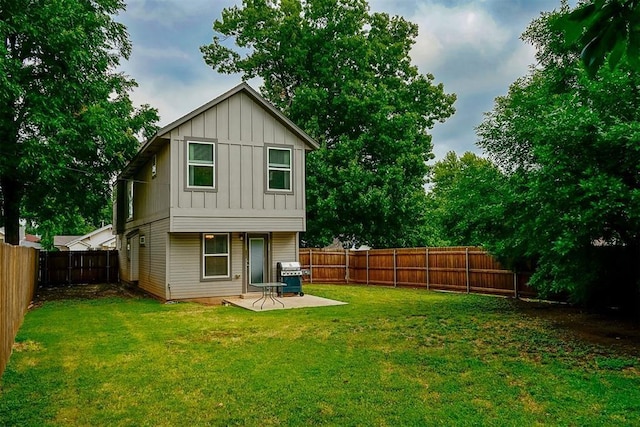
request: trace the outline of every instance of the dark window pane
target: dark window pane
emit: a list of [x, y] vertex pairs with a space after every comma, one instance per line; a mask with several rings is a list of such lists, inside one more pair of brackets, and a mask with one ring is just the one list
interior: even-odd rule
[[269, 149], [269, 167], [278, 167], [289, 168], [291, 163], [290, 160], [291, 152], [287, 149], [288, 150]]
[[272, 170], [269, 173], [269, 189], [289, 190], [291, 189], [290, 180], [290, 171]]
[[193, 186], [214, 187], [214, 166], [199, 166], [189, 165], [189, 186]]
[[205, 258], [205, 276], [209, 277], [214, 276], [228, 276], [228, 272], [227, 263], [228, 257], [224, 256], [209, 256]]
[[213, 153], [214, 145], [212, 144], [205, 144], [189, 143], [189, 161], [192, 162], [202, 163], [213, 164], [214, 157]]
[[205, 234], [204, 241], [205, 250], [205, 254], [228, 254], [228, 235], [223, 235]]

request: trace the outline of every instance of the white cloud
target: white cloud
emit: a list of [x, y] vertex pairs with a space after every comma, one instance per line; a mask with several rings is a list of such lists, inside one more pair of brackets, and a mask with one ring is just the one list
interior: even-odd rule
[[512, 36], [506, 28], [499, 26], [491, 15], [481, 7], [481, 3], [475, 2], [451, 7], [442, 4], [426, 3], [420, 3], [414, 15], [409, 19], [419, 25], [419, 37], [412, 51], [412, 57], [414, 61], [420, 68], [431, 69], [438, 68], [446, 64], [447, 59], [451, 52], [462, 50], [473, 52], [480, 55], [494, 55], [500, 52]]
[[127, 3], [126, 15], [131, 19], [142, 21], [151, 22], [158, 26], [169, 27], [174, 27], [178, 25], [182, 22], [192, 17], [197, 17], [203, 15], [210, 15], [212, 19], [217, 18], [221, 9], [234, 6], [242, 2], [239, 0], [183, 0], [179, 1], [173, 0], [128, 0]]

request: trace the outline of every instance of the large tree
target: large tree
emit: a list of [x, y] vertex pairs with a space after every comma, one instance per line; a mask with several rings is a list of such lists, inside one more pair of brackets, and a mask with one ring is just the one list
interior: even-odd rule
[[[321, 148], [308, 156], [307, 172], [308, 230], [304, 238], [306, 244], [327, 244], [334, 236], [351, 243], [366, 243], [378, 246], [401, 246], [421, 244], [426, 199], [423, 187], [427, 170], [426, 162], [432, 158], [430, 129], [436, 121], [442, 121], [452, 114], [455, 96], [445, 94], [442, 85], [433, 85], [433, 75], [422, 75], [411, 63], [409, 53], [417, 35], [417, 26], [401, 18], [381, 13], [370, 13], [366, 0], [244, 0], [242, 7], [226, 8], [212, 26], [216, 34], [211, 45], [201, 47], [206, 62], [221, 73], [241, 73], [245, 79], [260, 76], [263, 81], [262, 93], [321, 144]], [[229, 37], [237, 46], [229, 46]]]
[[503, 202], [508, 189], [507, 178], [492, 162], [473, 153], [467, 152], [458, 157], [455, 152], [449, 152], [444, 158], [435, 163], [430, 173], [429, 210], [429, 217], [434, 229], [446, 245], [460, 246], [467, 245], [483, 246], [495, 241], [498, 236], [503, 236], [509, 231], [505, 226], [506, 206]]
[[640, 0], [583, 0], [573, 11], [565, 14], [556, 21], [555, 28], [563, 32], [568, 42], [578, 42], [581, 49], [582, 63], [592, 78], [608, 58], [609, 67], [614, 68], [625, 53], [627, 58], [627, 63], [637, 71], [640, 71]]
[[557, 30], [558, 13], [552, 13], [535, 20], [524, 34], [524, 38], [537, 48], [538, 67], [512, 85], [507, 96], [497, 98], [495, 106], [478, 129], [480, 144], [510, 177], [509, 193], [505, 201], [510, 208], [504, 219], [510, 225], [511, 236], [493, 241], [493, 248], [501, 257], [533, 260], [537, 267], [532, 281], [543, 292], [568, 291], [579, 300], [607, 266], [600, 262], [598, 247], [606, 247], [637, 257], [640, 231], [640, 74], [629, 66], [626, 55], [621, 58], [617, 68], [601, 67], [592, 79], [579, 64], [581, 48], [576, 44], [567, 42]]
[[45, 224], [55, 219], [80, 215], [90, 221], [99, 218], [101, 208], [108, 202], [110, 181], [114, 175], [136, 151], [139, 132], [151, 132], [158, 114], [147, 106], [134, 109], [128, 94], [136, 83], [116, 71], [120, 59], [128, 57], [131, 47], [125, 27], [114, 21], [113, 16], [125, 7], [121, 0], [5, 0], [0, 6], [0, 32], [3, 42], [0, 46], [0, 199], [7, 243], [18, 244], [19, 221], [22, 211], [30, 222]]

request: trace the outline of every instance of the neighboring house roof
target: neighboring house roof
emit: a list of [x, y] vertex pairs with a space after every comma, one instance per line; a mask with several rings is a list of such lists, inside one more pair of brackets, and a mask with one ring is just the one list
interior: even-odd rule
[[213, 107], [238, 93], [243, 92], [254, 101], [259, 104], [294, 134], [304, 141], [310, 149], [315, 149], [319, 148], [319, 144], [305, 132], [290, 120], [274, 106], [265, 99], [247, 83], [244, 82], [209, 102], [196, 109], [159, 130], [156, 134], [145, 142], [131, 161], [125, 167], [120, 174], [119, 178], [122, 179], [130, 178], [143, 164], [155, 154], [166, 140], [166, 134], [207, 110]]
[[25, 236], [25, 240], [32, 243], [39, 243], [41, 240], [42, 239], [38, 236], [30, 234], [26, 234]]
[[65, 246], [70, 242], [75, 240], [82, 236], [64, 235], [57, 235], [59, 236], [54, 236], [54, 246], [56, 247]]
[[[19, 246], [30, 247], [37, 249], [41, 249], [40, 241], [40, 237], [35, 235], [25, 233], [25, 227], [20, 225], [19, 234], [20, 241]], [[5, 242], [5, 234], [4, 227], [0, 227], [0, 242]]]
[[116, 237], [112, 234], [112, 225], [109, 224], [82, 236], [54, 236], [54, 246], [60, 249], [67, 250], [79, 250], [102, 249], [107, 249], [113, 246]]

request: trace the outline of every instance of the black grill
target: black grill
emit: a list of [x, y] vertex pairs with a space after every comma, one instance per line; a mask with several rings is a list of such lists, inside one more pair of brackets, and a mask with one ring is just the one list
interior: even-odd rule
[[305, 293], [302, 290], [302, 278], [304, 271], [302, 270], [299, 262], [277, 262], [277, 281], [286, 284], [282, 289], [283, 294], [286, 293], [295, 293], [302, 297]]

